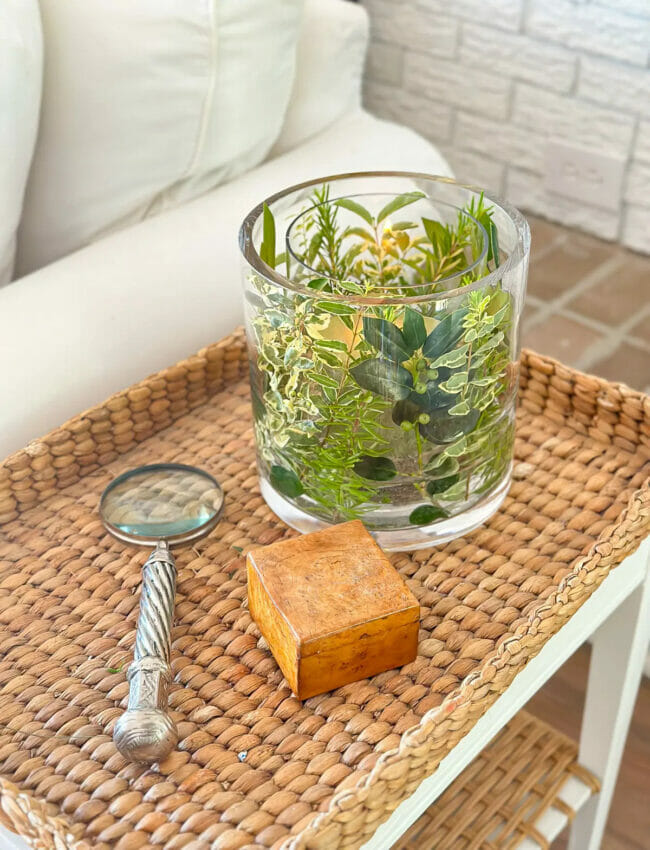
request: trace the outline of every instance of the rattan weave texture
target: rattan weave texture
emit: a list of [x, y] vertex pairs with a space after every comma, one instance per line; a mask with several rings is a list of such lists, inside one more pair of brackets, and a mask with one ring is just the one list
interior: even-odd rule
[[392, 850], [513, 850], [526, 838], [531, 838], [544, 850], [548, 850], [550, 844], [536, 826], [543, 813], [552, 808], [559, 810], [571, 820], [576, 813], [560, 798], [559, 793], [569, 777], [574, 776], [596, 793], [599, 789], [599, 781], [577, 762], [578, 749], [576, 743], [527, 712], [522, 711], [513, 718], [496, 737], [456, 779], [447, 789], [393, 846]]
[[[63, 847], [127, 850], [308, 848], [356, 849], [428, 774], [607, 575], [648, 533], [650, 525], [650, 400], [632, 390], [583, 375], [529, 352], [523, 355], [514, 480], [504, 507], [485, 527], [442, 548], [392, 556], [422, 605], [419, 658], [405, 667], [300, 703], [290, 694], [246, 609], [244, 550], [292, 534], [273, 515], [260, 497], [255, 471], [243, 334], [239, 332], [189, 359], [117, 395], [8, 459], [0, 469], [0, 813], [18, 830], [37, 831], [41, 848], [56, 847], [54, 836], [74, 835]], [[172, 663], [175, 681], [169, 701], [180, 731], [179, 749], [153, 771], [127, 764], [113, 746], [110, 733], [128, 694], [125, 673], [107, 669], [132, 653], [141, 567], [148, 554], [121, 545], [104, 532], [97, 516], [98, 494], [113, 476], [131, 466], [161, 460], [198, 464], [220, 479], [226, 492], [225, 518], [209, 537], [177, 555], [179, 573]], [[65, 742], [56, 731], [94, 721], [104, 730], [85, 742]], [[79, 657], [84, 659], [84, 676], [75, 675]]]

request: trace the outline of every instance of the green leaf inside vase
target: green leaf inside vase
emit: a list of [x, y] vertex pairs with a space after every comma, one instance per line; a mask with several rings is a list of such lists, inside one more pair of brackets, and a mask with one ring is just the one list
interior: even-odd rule
[[362, 477], [370, 480], [381, 481], [385, 481], [390, 480], [396, 476], [397, 472], [395, 465], [390, 458], [382, 456], [375, 456], [364, 455], [360, 459], [354, 466], [354, 471]]
[[409, 517], [409, 522], [413, 525], [427, 525], [438, 519], [444, 518], [448, 516], [447, 512], [441, 508], [433, 505], [420, 505], [412, 511]]
[[425, 324], [422, 315], [418, 312], [410, 308], [406, 308], [403, 323], [403, 336], [406, 343], [413, 352], [422, 347], [426, 341], [427, 335]]
[[453, 348], [460, 339], [464, 330], [463, 323], [468, 311], [465, 307], [445, 315], [427, 337], [423, 347], [423, 352], [424, 356], [433, 360]]
[[364, 207], [359, 203], [349, 198], [342, 198], [333, 202], [333, 206], [342, 207], [354, 213], [364, 219], [369, 225], [374, 226], [374, 220], [372, 214]]
[[427, 493], [431, 496], [443, 493], [459, 481], [460, 477], [458, 473], [444, 478], [439, 478], [433, 479], [427, 482], [426, 487]]
[[436, 410], [446, 409], [453, 404], [456, 398], [453, 394], [448, 393], [442, 389], [439, 382], [435, 381], [430, 381], [425, 384], [425, 389], [424, 393], [412, 392], [408, 399], [415, 404], [423, 411], [429, 413]]
[[276, 240], [275, 222], [274, 217], [269, 207], [264, 202], [263, 207], [263, 240], [260, 249], [260, 257], [270, 268], [275, 268], [276, 262], [275, 246]]
[[420, 199], [425, 197], [424, 193], [420, 191], [413, 191], [401, 194], [395, 197], [381, 209], [377, 217], [377, 223], [381, 222], [390, 215], [400, 209], [415, 202]]
[[391, 416], [392, 420], [396, 425], [400, 425], [405, 422], [415, 423], [422, 412], [422, 408], [416, 404], [412, 400], [408, 399], [397, 400], [394, 405], [391, 412]]
[[272, 465], [270, 472], [270, 482], [274, 488], [283, 494], [291, 498], [295, 498], [301, 495], [305, 491], [297, 475], [292, 471], [284, 467], [277, 465]]
[[471, 432], [475, 427], [480, 416], [480, 411], [472, 410], [466, 415], [449, 416], [449, 408], [443, 408], [429, 412], [429, 422], [418, 426], [421, 434], [428, 440], [437, 444], [453, 442], [462, 436]]
[[411, 357], [413, 350], [406, 342], [400, 329], [390, 322], [380, 318], [365, 316], [363, 320], [363, 330], [365, 339], [377, 350], [383, 358], [397, 363], [405, 361]]
[[361, 387], [388, 399], [397, 400], [407, 398], [413, 386], [413, 380], [411, 374], [404, 368], [393, 362], [379, 358], [362, 361], [350, 369], [350, 373], [354, 379]]

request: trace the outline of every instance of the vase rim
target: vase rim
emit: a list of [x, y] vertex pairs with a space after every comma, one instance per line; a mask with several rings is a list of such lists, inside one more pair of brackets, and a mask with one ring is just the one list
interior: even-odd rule
[[[324, 204], [334, 204], [338, 201], [345, 199], [361, 199], [373, 197], [395, 197], [393, 192], [359, 192], [352, 194], [346, 194], [338, 197], [334, 197], [314, 205], [300, 212], [288, 225], [286, 233], [286, 252], [295, 262], [318, 277], [328, 279], [334, 283], [340, 282], [338, 279], [315, 269], [298, 256], [293, 249], [291, 242], [293, 228], [301, 218]], [[478, 267], [486, 260], [488, 252], [488, 234], [481, 222], [463, 208], [449, 202], [427, 196], [423, 194], [423, 198], [434, 202], [437, 207], [447, 207], [473, 221], [481, 235], [482, 246], [479, 256], [474, 259], [471, 264], [462, 270], [442, 277], [435, 281], [436, 285], [448, 282], [459, 281]], [[395, 297], [390, 294], [390, 287], [382, 293], [382, 289], [373, 290], [373, 298]], [[427, 281], [419, 284], [410, 284], [411, 289], [424, 289], [431, 286], [431, 282]], [[451, 291], [462, 287], [454, 286], [445, 291]]]
[[[451, 178], [419, 172], [390, 171], [362, 171], [341, 173], [313, 179], [295, 184], [269, 196], [254, 207], [243, 220], [239, 233], [239, 246], [245, 260], [260, 275], [286, 289], [314, 298], [317, 293], [304, 284], [295, 282], [278, 272], [263, 261], [253, 242], [253, 228], [261, 215], [265, 204], [269, 206], [287, 196], [307, 188], [343, 180], [357, 178], [392, 177], [426, 181], [454, 186], [482, 196], [490, 203], [499, 207], [512, 220], [516, 233], [516, 245], [504, 261], [495, 269], [472, 283], [446, 291], [408, 296], [402, 295], [365, 295], [335, 293], [327, 293], [327, 300], [362, 305], [397, 304], [407, 304], [437, 301], [442, 302], [494, 284], [499, 281], [527, 255], [530, 245], [530, 230], [527, 220], [519, 210], [498, 196], [471, 184], [462, 183]], [[351, 197], [354, 193], [348, 193], [345, 197]]]

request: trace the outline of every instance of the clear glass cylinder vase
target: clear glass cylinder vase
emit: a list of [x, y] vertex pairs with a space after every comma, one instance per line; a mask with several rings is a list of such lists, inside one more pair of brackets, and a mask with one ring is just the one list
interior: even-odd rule
[[304, 532], [358, 517], [386, 550], [415, 549], [456, 538], [483, 523], [502, 503], [510, 482], [518, 376], [519, 326], [525, 292], [530, 241], [528, 224], [517, 210], [477, 189], [448, 180], [415, 173], [359, 173], [324, 178], [289, 188], [256, 207], [245, 219], [240, 234], [244, 276], [245, 311], [260, 482], [264, 498], [280, 519]]

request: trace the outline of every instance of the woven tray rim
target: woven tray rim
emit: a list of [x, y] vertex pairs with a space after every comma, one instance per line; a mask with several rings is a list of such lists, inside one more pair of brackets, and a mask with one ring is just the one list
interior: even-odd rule
[[[418, 723], [402, 734], [399, 746], [382, 754], [371, 770], [352, 785], [335, 793], [326, 810], [315, 814], [307, 826], [282, 842], [282, 850], [297, 850], [316, 845], [308, 843], [319, 836], [326, 827], [363, 802], [379, 783], [389, 781], [400, 773], [400, 765], [415, 756], [421, 757], [441, 735], [431, 736], [433, 728], [453, 721], [454, 713], [471, 704], [473, 694], [504, 671], [511, 681], [528, 660], [536, 655], [543, 642], [542, 623], [556, 614], [553, 609], [581, 595], [579, 605], [583, 604], [600, 582], [593, 575], [601, 565], [606, 571], [614, 567], [635, 550], [650, 530], [650, 475], [632, 495], [617, 522], [605, 529], [586, 554], [575, 559], [569, 572], [550, 596], [532, 608], [525, 623], [518, 627], [516, 636], [506, 639], [436, 707], [426, 712]], [[169, 377], [209, 365], [215, 353], [234, 348], [241, 350], [245, 343], [243, 330], [239, 328], [232, 334], [168, 368], [153, 374], [73, 417], [47, 434], [8, 456], [0, 465], [0, 496], [12, 494], [10, 471], [25, 467], [31, 460], [72, 437], [82, 423], [100, 418], [117, 402], [137, 390], [150, 389]], [[0, 775], [0, 820], [3, 813], [17, 826], [21, 821], [49, 836], [59, 837], [78, 850], [86, 850], [90, 845], [83, 839], [77, 839], [66, 816], [49, 814], [46, 804]], [[549, 357], [524, 349], [520, 360], [570, 383], [572, 399], [578, 379], [598, 390], [598, 403], [606, 410], [618, 409], [625, 400], [635, 401], [650, 421], [650, 398], [624, 384], [581, 373]], [[88, 466], [73, 477], [66, 477], [55, 489], [63, 489], [109, 461]], [[158, 432], [206, 400], [204, 396], [174, 416], [168, 416], [153, 432]], [[532, 650], [516, 668], [510, 662], [528, 648]], [[211, 382], [209, 378], [206, 383], [215, 393], [225, 382], [220, 378]], [[404, 797], [396, 795], [392, 799], [394, 811]], [[115, 451], [120, 455], [133, 448], [133, 443]], [[39, 503], [38, 499], [24, 506], [25, 511]], [[18, 503], [10, 519], [22, 512]], [[549, 637], [562, 627], [560, 621], [557, 628], [548, 631]], [[0, 517], [0, 526], [8, 517]], [[148, 432], [137, 443], [148, 438]]]

